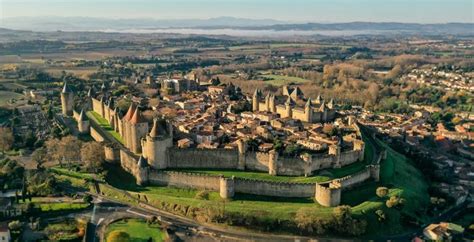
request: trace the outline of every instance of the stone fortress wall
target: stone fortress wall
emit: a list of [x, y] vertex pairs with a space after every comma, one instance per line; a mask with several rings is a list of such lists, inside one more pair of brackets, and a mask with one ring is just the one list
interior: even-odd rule
[[[330, 149], [329, 154], [319, 155], [303, 155], [298, 158], [279, 157], [277, 153], [273, 151], [267, 153], [247, 151], [244, 140], [238, 140], [238, 149], [179, 149], [171, 146], [166, 142], [167, 148], [158, 151], [151, 146], [150, 150], [144, 149], [145, 154], [140, 157], [122, 145], [117, 146], [103, 145], [107, 160], [112, 161], [119, 160], [122, 167], [136, 178], [137, 184], [141, 185], [148, 184], [165, 185], [219, 191], [222, 198], [230, 198], [234, 196], [235, 192], [240, 193], [280, 197], [314, 197], [322, 206], [336, 206], [340, 204], [341, 191], [353, 187], [370, 179], [379, 180], [379, 164], [382, 157], [380, 153], [376, 164], [370, 165], [360, 172], [338, 179], [322, 183], [300, 183], [276, 182], [239, 178], [226, 178], [226, 177], [175, 171], [163, 171], [164, 168], [205, 168], [251, 170], [267, 172], [271, 175], [288, 175], [293, 176], [310, 175], [317, 170], [333, 167], [339, 167], [350, 164], [363, 159], [364, 145], [354, 146], [354, 150], [341, 152], [337, 147]], [[122, 124], [117, 112], [100, 100], [91, 98], [91, 109], [108, 121], [113, 128], [123, 137], [127, 130], [121, 130]], [[102, 142], [108, 140], [103, 130], [96, 130], [95, 125], [91, 125], [90, 134], [97, 141]], [[147, 163], [148, 157], [157, 156], [153, 152], [160, 152], [160, 164]], [[73, 113], [75, 119], [80, 120], [81, 114]], [[169, 136], [165, 140], [169, 140]]]
[[[344, 177], [321, 183], [306, 183], [276, 182], [261, 180], [240, 178], [236, 177], [228, 178], [223, 176], [179, 171], [170, 171], [156, 170], [148, 166], [143, 168], [139, 166], [138, 158], [124, 151], [120, 151], [121, 166], [128, 172], [135, 176], [138, 184], [146, 184], [172, 186], [176, 187], [200, 189], [214, 191], [218, 191], [223, 198], [231, 198], [236, 193], [281, 197], [308, 198], [313, 198], [322, 205], [330, 207], [339, 205], [341, 201], [341, 193], [345, 190], [350, 189], [371, 179], [377, 181], [379, 180], [379, 164], [369, 165], [362, 170], [354, 174]], [[378, 162], [380, 162], [382, 156], [379, 155]]]

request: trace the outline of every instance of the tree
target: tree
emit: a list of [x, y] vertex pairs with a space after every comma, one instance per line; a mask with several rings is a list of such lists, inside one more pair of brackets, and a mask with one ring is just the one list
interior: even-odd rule
[[102, 145], [100, 143], [96, 142], [88, 142], [82, 147], [81, 152], [81, 158], [84, 163], [86, 167], [89, 171], [97, 172], [98, 170], [101, 166], [104, 160], [104, 149]]
[[388, 193], [389, 191], [387, 187], [378, 187], [376, 190], [376, 195], [381, 198], [385, 197]]
[[82, 143], [81, 142], [77, 137], [69, 135], [70, 136], [63, 137], [60, 142], [59, 151], [63, 158], [68, 162], [75, 161], [79, 160], [80, 156]]
[[22, 225], [22, 223], [20, 221], [16, 220], [14, 221], [13, 221], [9, 223], [8, 224], [8, 228], [13, 231], [17, 231], [21, 229]]
[[382, 222], [385, 221], [386, 217], [385, 212], [384, 214], [383, 210], [379, 210], [381, 209], [377, 210], [376, 209], [375, 213], [378, 217], [378, 221]]
[[37, 149], [33, 152], [31, 157], [32, 159], [37, 165], [36, 164], [37, 169], [41, 169], [44, 162], [46, 162], [48, 156], [46, 148], [40, 148], [38, 149]]
[[14, 139], [13, 133], [11, 129], [4, 127], [0, 127], [0, 151], [4, 152], [10, 150], [13, 145]]
[[117, 231], [112, 231], [107, 237], [107, 241], [120, 242], [127, 242], [131, 241], [130, 235], [124, 231], [116, 230]]
[[386, 205], [388, 208], [397, 207], [397, 206], [399, 207], [404, 204], [405, 201], [406, 200], [397, 196], [391, 196], [389, 200], [386, 201]]
[[83, 197], [83, 201], [86, 203], [91, 203], [93, 200], [92, 196], [88, 194], [87, 194]]

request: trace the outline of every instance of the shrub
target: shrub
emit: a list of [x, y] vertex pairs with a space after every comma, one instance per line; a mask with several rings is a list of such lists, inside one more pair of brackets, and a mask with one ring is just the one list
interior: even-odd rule
[[116, 230], [117, 231], [112, 231], [107, 237], [107, 241], [120, 242], [127, 242], [131, 241], [130, 235], [124, 231]]
[[386, 197], [389, 191], [387, 187], [378, 187], [376, 190], [376, 195], [381, 198], [385, 197], [385, 195]]
[[209, 192], [204, 190], [203, 191], [199, 191], [195, 196], [196, 199], [204, 200], [208, 200], [209, 198]]

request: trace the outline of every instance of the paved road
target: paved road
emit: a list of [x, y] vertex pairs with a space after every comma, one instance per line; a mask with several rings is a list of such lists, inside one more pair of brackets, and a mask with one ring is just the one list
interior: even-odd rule
[[[289, 235], [283, 235], [264, 233], [260, 233], [221, 227], [209, 224], [201, 224], [189, 218], [179, 216], [153, 208], [143, 204], [139, 207], [126, 204], [103, 197], [96, 194], [90, 194], [102, 202], [96, 207], [96, 214], [93, 220], [97, 226], [95, 240], [88, 240], [92, 242], [97, 242], [101, 235], [101, 224], [105, 224], [109, 220], [114, 217], [119, 217], [124, 213], [128, 213], [127, 216], [136, 217], [157, 216], [162, 222], [172, 227], [179, 239], [185, 240], [199, 238], [200, 241], [261, 241], [334, 241], [334, 238], [324, 238], [308, 237]], [[345, 241], [342, 239], [337, 239], [337, 241]]]

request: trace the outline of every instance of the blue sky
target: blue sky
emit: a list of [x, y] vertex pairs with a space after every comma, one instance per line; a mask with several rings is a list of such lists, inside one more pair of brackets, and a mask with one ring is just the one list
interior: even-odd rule
[[474, 0], [94, 0], [0, 0], [0, 18], [27, 16], [79, 16], [113, 18], [154, 18], [158, 19], [207, 18], [223, 16], [228, 16], [259, 19], [265, 18], [301, 22], [337, 22], [360, 21], [373, 21], [386, 22], [390, 21], [403, 22], [432, 23], [459, 22], [473, 22], [474, 8], [473, 4]]

